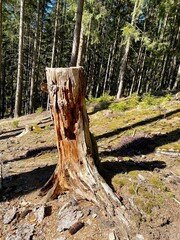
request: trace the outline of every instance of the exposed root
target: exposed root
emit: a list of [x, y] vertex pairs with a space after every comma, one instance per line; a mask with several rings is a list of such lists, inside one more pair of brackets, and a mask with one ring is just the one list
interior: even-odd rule
[[53, 189], [54, 189], [54, 187], [57, 183], [57, 174], [54, 172], [53, 174], [48, 181], [49, 182], [45, 182], [47, 183], [40, 189], [39, 196], [44, 196], [50, 191]]

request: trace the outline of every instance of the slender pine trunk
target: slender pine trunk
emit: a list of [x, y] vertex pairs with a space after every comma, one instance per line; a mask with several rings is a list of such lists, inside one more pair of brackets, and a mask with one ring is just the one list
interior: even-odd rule
[[23, 53], [24, 35], [24, 16], [25, 0], [21, 0], [20, 3], [20, 16], [19, 33], [19, 41], [18, 58], [18, 63], [17, 80], [16, 92], [15, 101], [15, 109], [14, 116], [17, 117], [21, 115], [21, 111], [22, 93], [23, 75]]
[[179, 65], [176, 78], [173, 88], [173, 90], [174, 90], [178, 89], [178, 85], [180, 88], [180, 63]]
[[112, 46], [111, 44], [109, 52], [107, 66], [106, 67], [106, 71], [103, 87], [103, 96], [105, 94], [106, 90], [107, 81], [109, 72], [110, 63], [112, 51]]
[[[128, 37], [125, 48], [123, 58], [122, 60], [120, 69], [119, 74], [118, 81], [119, 85], [117, 95], [117, 99], [118, 99], [122, 96], [123, 92], [124, 84], [125, 73], [128, 59], [129, 50], [130, 50], [131, 39], [132, 38]], [[135, 18], [135, 16], [137, 8], [139, 1], [137, 0], [135, 2], [132, 16], [131, 25], [134, 26]]]
[[37, 4], [37, 8], [36, 23], [36, 27], [34, 43], [33, 57], [32, 68], [31, 80], [30, 95], [30, 112], [31, 114], [34, 110], [34, 93], [35, 77], [37, 61], [37, 52], [38, 48], [39, 32], [39, 26], [40, 10], [40, 0], [38, 0]]
[[83, 12], [84, 0], [78, 0], [78, 5], [76, 18], [76, 22], [74, 32], [73, 43], [71, 57], [70, 66], [75, 66], [77, 65], [77, 61], [79, 46], [80, 37], [81, 25]]
[[51, 64], [51, 68], [54, 67], [55, 61], [55, 54], [57, 39], [58, 23], [59, 16], [60, 0], [57, 0], [56, 7], [56, 13], [55, 20], [54, 31], [53, 44], [52, 51]]
[[111, 80], [113, 73], [114, 69], [115, 57], [116, 57], [117, 45], [119, 36], [119, 32], [120, 22], [121, 18], [119, 17], [118, 16], [116, 31], [114, 41], [112, 46], [111, 61], [110, 59], [109, 72], [107, 82], [109, 87], [108, 88], [109, 93], [110, 92], [112, 85], [111, 87], [112, 83], [111, 85], [112, 78]]
[[77, 62], [77, 66], [82, 66], [83, 64], [84, 49], [84, 32], [83, 25], [81, 25], [80, 41], [79, 46], [78, 55]]

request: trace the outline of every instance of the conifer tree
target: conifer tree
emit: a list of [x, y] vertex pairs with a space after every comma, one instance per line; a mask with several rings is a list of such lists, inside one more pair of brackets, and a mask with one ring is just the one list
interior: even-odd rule
[[19, 42], [18, 59], [18, 63], [17, 80], [16, 92], [15, 105], [15, 109], [14, 116], [17, 117], [21, 115], [21, 110], [22, 92], [23, 74], [23, 52], [24, 34], [24, 16], [25, 4], [25, 0], [20, 0], [20, 16], [19, 33]]

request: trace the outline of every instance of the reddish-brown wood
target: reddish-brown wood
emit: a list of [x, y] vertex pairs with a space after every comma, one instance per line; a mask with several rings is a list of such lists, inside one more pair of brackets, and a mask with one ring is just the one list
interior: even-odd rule
[[59, 156], [57, 167], [53, 175], [40, 192], [47, 193], [48, 198], [54, 198], [63, 193], [69, 191], [79, 197], [93, 202], [105, 210], [109, 214], [112, 216], [116, 215], [123, 221], [126, 226], [129, 224], [121, 212], [121, 204], [118, 198], [104, 180], [99, 173], [100, 167], [96, 142], [89, 130], [89, 121], [85, 105], [85, 98], [86, 84], [83, 67], [71, 67], [69, 68], [47, 68], [46, 70], [48, 90], [51, 104], [57, 141], [58, 156]]

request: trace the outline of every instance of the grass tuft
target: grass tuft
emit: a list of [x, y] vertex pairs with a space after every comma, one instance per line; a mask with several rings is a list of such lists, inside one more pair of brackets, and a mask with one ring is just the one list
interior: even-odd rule
[[13, 121], [11, 125], [12, 125], [12, 128], [17, 128], [19, 124], [19, 121], [15, 120], [17, 121]]
[[42, 107], [38, 107], [35, 112], [36, 113], [42, 113], [43, 112], [43, 108]]

